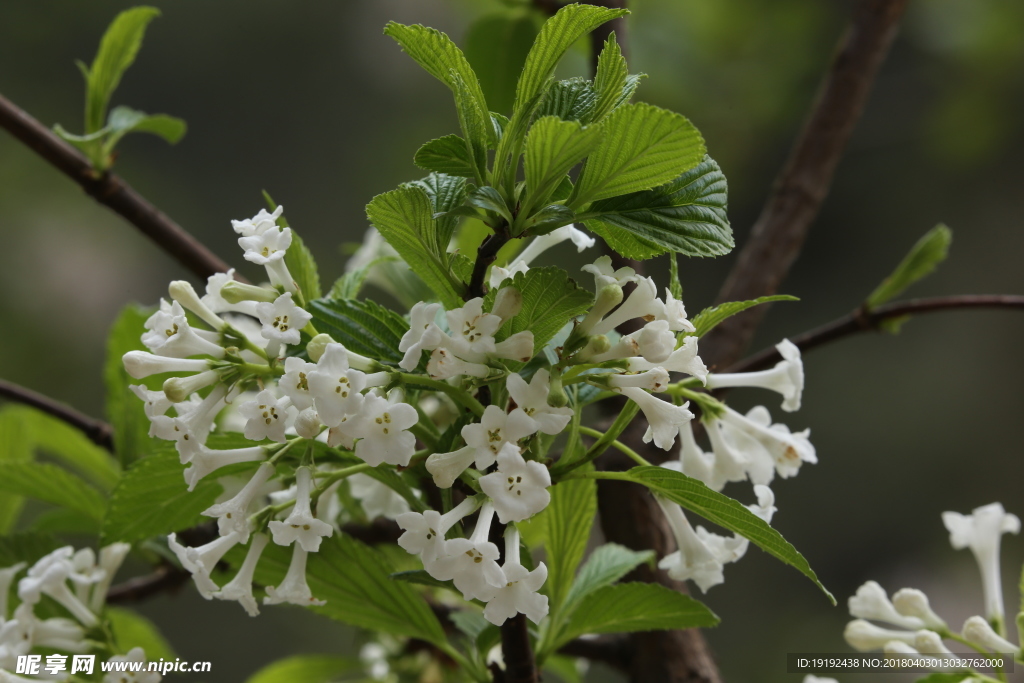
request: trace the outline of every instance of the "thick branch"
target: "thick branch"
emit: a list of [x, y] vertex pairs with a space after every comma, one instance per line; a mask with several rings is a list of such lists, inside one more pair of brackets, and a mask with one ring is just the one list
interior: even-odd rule
[[0, 395], [8, 399], [31, 406], [67, 423], [83, 432], [92, 442], [110, 451], [113, 451], [113, 432], [110, 425], [102, 421], [90, 417], [60, 402], [16, 384], [0, 379]]
[[[750, 299], [775, 293], [794, 262], [830, 188], [833, 176], [851, 134], [862, 113], [874, 80], [895, 36], [909, 0], [861, 0], [844, 36], [809, 117], [772, 192], [718, 296], [718, 302]], [[766, 308], [755, 307], [726, 321], [710, 333], [702, 354], [709, 365], [722, 367], [734, 363], [748, 346]]]
[[110, 173], [97, 174], [88, 160], [78, 151], [9, 100], [0, 95], [0, 126], [77, 183], [93, 198], [122, 216], [193, 273], [204, 279], [218, 272], [226, 272], [229, 266], [186, 231], [140, 195], [116, 174]]
[[505, 622], [501, 628], [502, 652], [506, 667], [501, 678], [500, 683], [538, 683], [539, 679], [529, 638], [526, 616], [521, 613]]
[[487, 269], [495, 260], [500, 249], [509, 241], [509, 237], [505, 231], [500, 231], [488, 236], [482, 243], [478, 249], [477, 256], [469, 284], [466, 299], [470, 299], [485, 296], [484, 281]]
[[[862, 332], [881, 331], [883, 322], [903, 317], [959, 309], [992, 308], [999, 309], [1004, 308], [1024, 310], [1024, 296], [1012, 295], [963, 295], [912, 300], [884, 305], [869, 311], [859, 309], [836, 320], [790, 339], [804, 352], [833, 341]], [[753, 355], [729, 367], [727, 372], [743, 372], [763, 369], [780, 360], [781, 356], [774, 347]]]

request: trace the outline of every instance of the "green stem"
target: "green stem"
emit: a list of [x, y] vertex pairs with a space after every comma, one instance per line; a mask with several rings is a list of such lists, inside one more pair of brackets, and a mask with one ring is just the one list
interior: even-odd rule
[[340, 470], [332, 471], [322, 478], [311, 497], [311, 507], [315, 508], [317, 502], [324, 491], [337, 481], [344, 479], [354, 474], [360, 473], [372, 468], [372, 466], [366, 463], [358, 464]]
[[[617, 440], [613, 440], [610, 445], [624, 454], [642, 466], [652, 466], [652, 464], [637, 453], [632, 449], [623, 443]], [[592, 428], [580, 425], [579, 429], [581, 433], [600, 439], [603, 439], [606, 435], [604, 433]]]
[[592, 461], [604, 453], [628, 426], [639, 411], [639, 407], [634, 401], [629, 401], [609, 429], [591, 446], [583, 457], [562, 467], [556, 465], [552, 470], [553, 475], [562, 475], [580, 467]]
[[634, 480], [625, 472], [595, 471], [576, 471], [560, 477], [559, 481], [578, 479], [617, 480], [632, 482]]
[[407, 373], [397, 373], [403, 382], [410, 385], [422, 387], [447, 394], [457, 403], [461, 405], [478, 417], [483, 415], [484, 407], [481, 403], [464, 391], [445, 382], [418, 375]]

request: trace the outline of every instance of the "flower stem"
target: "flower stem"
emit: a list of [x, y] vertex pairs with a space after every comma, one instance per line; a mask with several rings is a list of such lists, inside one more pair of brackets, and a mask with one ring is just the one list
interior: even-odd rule
[[397, 373], [403, 383], [421, 387], [448, 394], [453, 400], [477, 416], [482, 416], [484, 409], [482, 404], [464, 391], [445, 382], [420, 375], [405, 373]]
[[[653, 465], [625, 444], [617, 440], [612, 440], [610, 445], [642, 466], [651, 466]], [[592, 428], [584, 426], [580, 426], [579, 431], [584, 434], [601, 439], [605, 438], [606, 434]]]
[[592, 461], [605, 452], [628, 426], [639, 411], [639, 407], [634, 401], [629, 401], [608, 430], [590, 447], [582, 458], [565, 464], [559, 463], [552, 468], [552, 475], [563, 475]]

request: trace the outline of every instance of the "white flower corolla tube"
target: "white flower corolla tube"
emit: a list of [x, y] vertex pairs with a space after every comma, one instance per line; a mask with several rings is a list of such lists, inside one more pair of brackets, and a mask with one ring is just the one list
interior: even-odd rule
[[[144, 403], [144, 410], [147, 417], [151, 420], [156, 417], [165, 416], [172, 404], [163, 391], [151, 391], [143, 385], [129, 385], [129, 389]], [[151, 432], [150, 436], [155, 435]]]
[[639, 355], [649, 362], [660, 363], [667, 361], [675, 350], [676, 338], [669, 326], [669, 322], [664, 320], [657, 320], [647, 324], [635, 333], [639, 349]]
[[450, 332], [450, 346], [452, 351], [463, 360], [476, 363], [482, 363], [495, 353], [495, 334], [502, 325], [502, 319], [496, 315], [483, 312], [483, 298], [478, 297], [467, 301], [462, 308], [447, 311], [446, 316]]
[[103, 580], [106, 573], [104, 569], [98, 566], [96, 562], [96, 555], [92, 548], [86, 546], [76, 551], [71, 559], [72, 567], [72, 572], [69, 577], [76, 596], [85, 604], [89, 603], [92, 587]]
[[705, 382], [708, 375], [708, 369], [698, 355], [698, 338], [694, 336], [685, 337], [683, 344], [672, 352], [664, 362], [653, 363], [642, 357], [630, 358], [628, 364], [629, 371], [634, 372], [646, 371], [657, 367], [662, 367], [670, 372], [678, 372], [693, 376]]
[[127, 352], [121, 359], [127, 373], [135, 379], [143, 379], [152, 375], [171, 372], [187, 372], [196, 373], [205, 371], [211, 368], [210, 362], [204, 359], [174, 358], [163, 356], [136, 350]]
[[889, 599], [884, 589], [876, 581], [868, 581], [859, 588], [854, 596], [849, 598], [848, 606], [851, 616], [858, 618], [884, 622], [914, 631], [919, 630], [925, 627], [923, 620], [917, 617], [900, 614]]
[[410, 329], [405, 333], [400, 341], [399, 350], [405, 354], [398, 366], [408, 371], [414, 370], [419, 363], [422, 351], [432, 351], [450, 339], [435, 323], [438, 314], [442, 309], [441, 304], [420, 302], [413, 306], [410, 312]]
[[258, 317], [262, 326], [262, 334], [264, 338], [291, 345], [299, 344], [300, 338], [300, 332], [312, 319], [312, 315], [294, 303], [291, 292], [286, 292], [272, 303], [262, 302], [257, 304], [256, 308]]
[[943, 512], [942, 519], [950, 535], [950, 543], [955, 550], [970, 548], [978, 564], [981, 574], [986, 616], [1002, 622], [1004, 614], [1000, 564], [1000, 554], [1001, 538], [1004, 533], [1020, 533], [1020, 519], [1015, 515], [1006, 513], [1001, 503], [993, 503], [975, 509], [970, 516], [951, 511]]
[[529, 361], [534, 355], [534, 337], [532, 332], [528, 330], [524, 330], [511, 335], [503, 341], [496, 343], [494, 351], [491, 355], [492, 358], [516, 360], [516, 361], [525, 362]]
[[774, 390], [783, 396], [782, 410], [789, 412], [799, 411], [804, 384], [804, 372], [799, 348], [788, 340], [784, 340], [775, 347], [784, 358], [771, 369], [757, 372], [722, 374], [711, 373], [706, 380], [707, 389], [715, 389], [737, 387], [756, 387]]
[[657, 297], [657, 288], [652, 279], [640, 277], [636, 281], [636, 287], [616, 310], [606, 316], [589, 330], [591, 335], [606, 334], [625, 322], [638, 318], [653, 322], [659, 313], [663, 312], [664, 304]]
[[[425, 467], [431, 475], [436, 486], [443, 489], [450, 488], [462, 473], [473, 464], [478, 455], [478, 449], [472, 446], [466, 446], [455, 451], [443, 453], [433, 453], [425, 460]], [[518, 453], [518, 445], [505, 443], [501, 452], [508, 448]]]
[[516, 444], [519, 440], [537, 432], [537, 423], [520, 408], [506, 414], [499, 406], [489, 405], [478, 423], [469, 424], [462, 428], [461, 434], [468, 446], [474, 449], [476, 465], [481, 470], [495, 463], [498, 454], [506, 444]]
[[191, 573], [195, 584], [200, 594], [207, 600], [212, 599], [213, 592], [219, 589], [211, 577], [212, 571], [227, 552], [242, 541], [242, 535], [237, 532], [232, 532], [226, 536], [222, 536], [202, 546], [194, 547], [186, 547], [178, 543], [174, 533], [168, 535], [168, 546], [173, 551], [184, 568]]
[[230, 465], [247, 462], [257, 462], [267, 459], [267, 450], [261, 446], [246, 447], [226, 450], [216, 450], [210, 449], [201, 444], [189, 461], [190, 465], [183, 473], [190, 492], [194, 490], [199, 481], [209, 474], [223, 467]]
[[[778, 475], [785, 479], [797, 474], [801, 465], [805, 462], [813, 464], [817, 462], [816, 452], [809, 440], [810, 430], [792, 433], [785, 424], [770, 424], [770, 416], [765, 409], [753, 410], [744, 416], [725, 405], [721, 418], [725, 423], [752, 438], [763, 446], [773, 458]], [[768, 424], [763, 420], [767, 415]]]
[[225, 405], [228, 389], [223, 385], [218, 385], [211, 390], [207, 396], [197, 403], [183, 402], [175, 405], [178, 415], [174, 418], [170, 428], [182, 464], [189, 463], [203, 447], [216, 417]]
[[663, 368], [658, 367], [651, 370], [635, 374], [613, 374], [607, 377], [608, 385], [613, 388], [636, 387], [653, 392], [664, 391], [668, 385], [670, 380], [669, 373]]
[[[594, 246], [596, 240], [577, 228], [573, 225], [566, 225], [543, 235], [537, 236], [521, 251], [511, 263], [510, 266], [527, 265], [531, 263], [539, 256], [551, 248], [569, 239], [580, 254], [586, 249]], [[607, 269], [611, 269], [610, 257], [602, 257], [608, 258]], [[589, 266], [596, 269], [600, 267]]]
[[349, 491], [353, 498], [357, 499], [368, 519], [383, 517], [390, 519], [395, 519], [400, 515], [410, 511], [410, 507], [408, 501], [388, 486], [368, 475], [362, 474], [355, 474], [348, 477]]
[[249, 261], [265, 267], [271, 282], [275, 286], [283, 287], [286, 291], [294, 293], [298, 290], [285, 263], [284, 256], [292, 241], [292, 232], [290, 228], [271, 227], [261, 233], [239, 238], [238, 242], [240, 247], [244, 250], [244, 258]]
[[447, 513], [443, 514], [433, 510], [428, 510], [423, 513], [409, 512], [396, 516], [396, 521], [403, 532], [396, 543], [411, 554], [419, 555], [427, 571], [434, 575], [432, 569], [436, 560], [444, 555], [445, 534], [457, 523], [477, 509], [479, 503], [476, 498], [467, 498]]
[[169, 294], [173, 300], [196, 315], [215, 330], [222, 331], [227, 327], [227, 323], [202, 300], [189, 282], [180, 280], [171, 282], [169, 286]]
[[836, 679], [832, 678], [820, 677], [808, 674], [803, 680], [802, 683], [839, 683]]
[[695, 417], [687, 408], [689, 404], [677, 406], [657, 398], [637, 387], [622, 387], [617, 390], [638, 404], [648, 422], [649, 426], [643, 437], [643, 443], [649, 443], [653, 440], [656, 446], [665, 450], [670, 450], [681, 428]]
[[941, 636], [936, 632], [929, 630], [919, 630], [914, 635], [914, 640], [912, 644], [918, 651], [924, 654], [931, 654], [942, 655], [948, 657], [954, 656], [954, 653], [946, 647]]
[[688, 320], [683, 302], [674, 298], [670, 290], [666, 287], [666, 297], [664, 305], [663, 312], [657, 315], [657, 320], [663, 320], [668, 323], [670, 329], [675, 332], [684, 331], [691, 333], [696, 331], [692, 323]]
[[926, 628], [943, 631], [948, 628], [946, 622], [934, 612], [930, 606], [927, 596], [921, 590], [910, 588], [902, 588], [893, 595], [892, 602], [897, 612], [903, 616], [920, 618]]
[[162, 386], [163, 392], [168, 400], [174, 403], [180, 403], [186, 401], [194, 393], [206, 387], [219, 382], [221, 377], [219, 372], [215, 370], [209, 370], [182, 378], [177, 377], [167, 379]]
[[966, 620], [961, 632], [964, 638], [994, 653], [1009, 654], [1017, 655], [1021, 648], [998, 635], [986, 619], [980, 616], [972, 616]]
[[[94, 646], [86, 639], [85, 629], [73, 620], [59, 617], [54, 617], [40, 620], [33, 612], [34, 605], [24, 603], [15, 610], [14, 617], [19, 624], [12, 630], [19, 632], [24, 641], [26, 634], [31, 647], [44, 648], [52, 648], [75, 653], [81, 653], [89, 651]], [[4, 637], [0, 634], [0, 643], [4, 642]]]
[[337, 343], [328, 344], [315, 369], [309, 372], [306, 376], [309, 392], [321, 421], [330, 427], [339, 426], [346, 415], [359, 413], [364, 399], [361, 393], [366, 386], [366, 376], [363, 372], [350, 368], [348, 354], [344, 346]]
[[515, 447], [505, 447], [497, 457], [497, 470], [478, 479], [481, 490], [491, 498], [500, 522], [505, 524], [523, 521], [542, 511], [550, 502], [551, 496], [547, 489], [552, 484], [548, 469], [540, 463], [533, 461], [526, 461]]
[[529, 268], [528, 264], [518, 260], [505, 267], [492, 265], [488, 277], [488, 284], [491, 289], [495, 289], [501, 286], [505, 281], [514, 279], [516, 274], [529, 272]]
[[226, 352], [220, 345], [199, 335], [189, 324], [184, 309], [177, 301], [167, 307], [161, 304], [161, 309], [152, 315], [145, 323], [145, 328], [149, 331], [142, 335], [142, 342], [153, 354], [174, 358], [184, 358], [197, 355], [208, 355], [214, 358], [222, 358]]
[[326, 604], [326, 601], [317, 599], [313, 596], [306, 577], [306, 569], [308, 554], [300, 545], [296, 544], [293, 549], [293, 555], [286, 574], [284, 578], [278, 586], [267, 586], [264, 601], [265, 605], [288, 603], [304, 606], [320, 606]]
[[444, 543], [443, 555], [439, 555], [430, 570], [432, 576], [440, 580], [452, 580], [456, 588], [462, 592], [464, 599], [488, 599], [492, 594], [493, 589], [505, 585], [507, 577], [497, 563], [500, 554], [498, 547], [487, 539], [495, 511], [493, 505], [489, 502], [483, 505], [480, 511], [475, 529], [470, 538], [458, 538], [449, 540]]
[[533, 421], [535, 430], [551, 435], [556, 435], [562, 432], [572, 418], [573, 410], [567, 407], [553, 407], [548, 402], [550, 391], [550, 373], [545, 367], [536, 372], [528, 384], [518, 373], [511, 373], [506, 380], [506, 387], [517, 408]]
[[491, 372], [489, 367], [480, 363], [466, 361], [456, 356], [455, 352], [447, 348], [439, 347], [434, 350], [427, 365], [427, 374], [434, 379], [447, 379], [460, 376], [487, 377]]
[[[711, 419], [705, 421], [706, 432], [711, 445], [714, 459], [710, 475], [711, 487], [720, 491], [727, 482], [740, 481], [748, 478], [748, 469], [751, 463], [748, 455], [735, 446], [733, 441], [727, 437], [728, 428], [721, 420]], [[762, 481], [756, 483], [768, 483]]]
[[275, 468], [272, 464], [264, 462], [257, 470], [246, 485], [232, 498], [224, 502], [216, 504], [205, 510], [202, 514], [209, 517], [217, 518], [220, 535], [225, 536], [235, 532], [241, 536], [243, 544], [248, 540], [250, 531], [248, 516], [248, 511], [256, 497], [261, 493], [264, 486], [275, 473]]
[[253, 400], [242, 403], [238, 408], [239, 414], [247, 420], [244, 429], [245, 438], [255, 441], [260, 441], [268, 439], [281, 443], [285, 442], [285, 433], [288, 414], [287, 408], [291, 405], [290, 398], [278, 399], [270, 390], [262, 390]]
[[888, 643], [892, 641], [901, 641], [910, 645], [914, 644], [916, 637], [916, 631], [885, 629], [862, 619], [856, 619], [848, 623], [844, 631], [844, 638], [849, 645], [859, 651], [864, 652], [882, 649]]
[[520, 534], [514, 525], [508, 525], [505, 534], [505, 557], [502, 569], [506, 581], [499, 587], [488, 586], [486, 597], [481, 598], [488, 602], [483, 616], [491, 623], [499, 627], [508, 619], [522, 613], [535, 624], [539, 624], [549, 612], [548, 597], [538, 592], [546, 580], [548, 572], [545, 564], [541, 561], [533, 571], [528, 570], [520, 563]]
[[312, 473], [309, 467], [302, 466], [296, 470], [296, 480], [297, 490], [295, 504], [288, 516], [282, 521], [270, 521], [269, 526], [275, 543], [284, 546], [296, 543], [308, 552], [318, 552], [323, 538], [332, 536], [334, 531], [333, 526], [315, 517], [311, 510]]
[[236, 220], [231, 220], [232, 227], [236, 233], [242, 237], [250, 237], [256, 235], [261, 235], [268, 230], [277, 227], [277, 221], [283, 213], [283, 206], [279, 205], [272, 213], [268, 213], [265, 209], [261, 209], [254, 217], [240, 221]]
[[[233, 283], [232, 288], [242, 284], [234, 279], [235, 269], [231, 268], [225, 273], [216, 273], [207, 279], [206, 292], [200, 301], [215, 313], [237, 313], [247, 315], [253, 318], [257, 317], [256, 308], [256, 301], [250, 300], [242, 300], [231, 302], [224, 297], [224, 286]], [[272, 296], [277, 293], [268, 290], [264, 290]]]
[[595, 279], [595, 291], [601, 291], [604, 287], [611, 286], [624, 287], [627, 283], [637, 281], [636, 273], [633, 268], [625, 267], [615, 270], [610, 256], [605, 255], [598, 258], [591, 264], [584, 265], [581, 270], [593, 275]]
[[667, 571], [670, 577], [680, 581], [693, 580], [704, 593], [713, 586], [724, 582], [723, 565], [699, 537], [687, 519], [679, 505], [656, 495], [655, 499], [663, 511], [672, 530], [679, 550], [661, 559], [658, 566]]
[[523, 300], [522, 294], [516, 287], [505, 287], [497, 290], [491, 312], [498, 317], [504, 322], [516, 316], [521, 311]]
[[720, 491], [725, 483], [724, 478], [721, 482], [714, 476], [715, 454], [704, 452], [697, 442], [693, 433], [692, 422], [688, 422], [685, 426], [681, 426], [679, 434], [680, 444], [678, 460], [665, 462], [663, 466], [673, 469], [701, 481], [716, 491]]
[[99, 613], [105, 603], [108, 591], [114, 577], [131, 549], [130, 543], [116, 542], [100, 548], [98, 566], [103, 570], [103, 574], [92, 589], [89, 606], [94, 613]]
[[68, 588], [67, 582], [75, 572], [71, 557], [74, 551], [70, 545], [59, 549], [42, 558], [28, 570], [27, 575], [18, 582], [18, 597], [25, 603], [35, 605], [45, 595], [51, 598], [63, 607], [85, 626], [95, 626], [98, 622], [97, 616]]
[[351, 424], [351, 433], [359, 439], [355, 442], [354, 454], [365, 462], [373, 466], [383, 463], [404, 467], [408, 465], [415, 451], [415, 436], [408, 430], [418, 423], [418, 414], [411, 405], [398, 401], [392, 401], [373, 394], [368, 394], [359, 413]]
[[252, 537], [246, 557], [234, 578], [217, 591], [212, 593], [212, 597], [217, 599], [239, 602], [251, 617], [259, 616], [259, 608], [254, 596], [252, 583], [256, 566], [262, 553], [269, 542], [268, 537], [264, 534], [257, 534]]

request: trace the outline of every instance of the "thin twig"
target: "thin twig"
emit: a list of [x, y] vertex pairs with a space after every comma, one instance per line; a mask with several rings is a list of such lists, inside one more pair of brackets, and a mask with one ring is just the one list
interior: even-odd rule
[[[815, 219], [830, 188], [833, 176], [851, 134], [862, 113], [874, 80], [896, 34], [909, 0], [861, 0], [843, 37], [810, 115], [794, 146], [789, 159], [777, 178], [774, 189], [753, 228], [718, 296], [718, 302], [750, 299], [775, 293], [798, 256], [810, 226]], [[724, 322], [708, 335], [706, 363], [723, 368], [737, 361], [748, 346], [765, 311], [764, 306], [751, 309]]]
[[[838, 319], [790, 339], [803, 352], [836, 340], [862, 332], [881, 331], [883, 322], [903, 317], [959, 309], [1000, 309], [1004, 308], [1024, 310], [1024, 296], [1014, 295], [962, 295], [911, 300], [883, 305], [869, 311], [859, 309]], [[774, 347], [759, 352], [729, 367], [726, 372], [745, 372], [763, 369], [780, 360], [781, 356]]]
[[87, 194], [119, 214], [197, 276], [204, 279], [218, 272], [226, 272], [230, 267], [195, 238], [144, 198], [116, 174], [108, 173], [98, 174], [84, 155], [44, 126], [30, 115], [0, 94], [0, 126], [81, 186]]
[[16, 384], [0, 379], [0, 396], [35, 408], [65, 422], [79, 430], [94, 443], [112, 452], [113, 448], [113, 431], [111, 426], [103, 421], [92, 418], [66, 405], [46, 396]]

